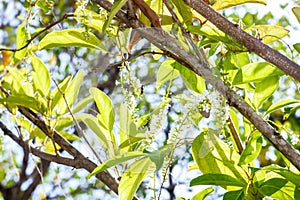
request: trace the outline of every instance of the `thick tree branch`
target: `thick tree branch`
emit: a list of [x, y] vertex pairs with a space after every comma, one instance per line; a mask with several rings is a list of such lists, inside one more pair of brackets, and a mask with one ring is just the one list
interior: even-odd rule
[[[116, 16], [124, 23], [130, 23], [131, 27], [136, 28], [140, 35], [159, 48], [164, 51], [168, 51], [176, 57], [182, 58], [185, 60], [186, 66], [205, 79], [207, 83], [211, 84], [219, 93], [225, 97], [230, 106], [234, 107], [252, 123], [265, 137], [269, 139], [274, 146], [294, 164], [297, 169], [300, 170], [300, 153], [292, 147], [279, 133], [262, 118], [258, 115], [254, 109], [250, 106], [237, 94], [232, 90], [219, 78], [214, 76], [210, 68], [205, 60], [196, 58], [194, 55], [187, 51], [180, 45], [176, 39], [161, 29], [151, 28], [144, 28], [143, 24], [137, 20], [133, 21], [134, 20], [127, 21], [125, 13], [119, 12]], [[284, 68], [294, 75], [295, 75], [299, 66], [280, 54], [281, 60], [279, 64], [289, 63], [288, 69]], [[265, 57], [272, 59], [274, 57], [271, 57], [280, 53], [261, 43], [264, 48], [262, 50], [268, 50]], [[105, 0], [91, 0], [109, 11], [110, 11], [112, 4]], [[300, 78], [300, 72], [296, 77]], [[269, 55], [270, 52], [273, 52], [272, 56]], [[203, 2], [204, 5], [207, 7], [206, 3]], [[191, 1], [195, 3], [199, 1]], [[253, 46], [249, 49], [252, 50]], [[294, 70], [290, 70], [291, 67]], [[265, 51], [262, 51], [261, 54]]]
[[238, 41], [240, 43], [247, 47], [250, 52], [253, 52], [262, 58], [271, 63], [275, 65], [287, 74], [291, 76], [296, 80], [300, 81], [300, 66], [295, 63], [288, 58], [277, 51], [268, 46], [258, 39], [252, 36], [234, 24], [217, 12], [206, 3], [201, 0], [184, 0], [186, 4], [195, 10], [204, 17], [211, 22], [222, 31]]

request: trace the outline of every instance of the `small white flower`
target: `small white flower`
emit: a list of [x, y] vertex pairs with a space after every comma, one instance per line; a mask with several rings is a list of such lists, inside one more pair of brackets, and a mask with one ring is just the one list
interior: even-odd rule
[[295, 145], [299, 142], [299, 136], [297, 134], [293, 134], [291, 137], [291, 142], [294, 146]]

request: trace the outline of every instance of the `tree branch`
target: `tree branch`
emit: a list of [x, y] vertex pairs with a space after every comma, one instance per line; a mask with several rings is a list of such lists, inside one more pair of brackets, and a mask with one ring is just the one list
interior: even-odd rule
[[[229, 105], [234, 107], [252, 123], [265, 137], [269, 139], [272, 144], [300, 171], [300, 153], [292, 147], [279, 133], [262, 118], [258, 115], [254, 109], [250, 106], [237, 94], [232, 90], [219, 78], [214, 76], [208, 64], [205, 60], [201, 60], [197, 58], [192, 54], [184, 49], [178, 42], [178, 41], [166, 32], [161, 29], [153, 28], [144, 28], [144, 26], [139, 20], [130, 20], [130, 25], [138, 31], [140, 35], [162, 50], [170, 52], [174, 57], [178, 57], [184, 59], [187, 67], [205, 79], [207, 83], [211, 84], [221, 95], [225, 97]], [[279, 54], [281, 58], [284, 57], [279, 64], [290, 63], [288, 69], [292, 68], [295, 69], [292, 74], [297, 72], [298, 65], [297, 65], [276, 51], [261, 43], [264, 48], [270, 49], [265, 57], [274, 58], [268, 55], [269, 52], [273, 52], [275, 55]], [[92, 0], [104, 8], [110, 11], [112, 4], [105, 0]], [[116, 16], [123, 22], [129, 22], [123, 12], [118, 12]], [[300, 72], [296, 77], [300, 78]], [[207, 7], [206, 3], [202, 2], [205, 6]], [[194, 2], [201, 2], [203, 1], [191, 1]]]
[[275, 65], [287, 74], [291, 76], [296, 80], [300, 81], [300, 66], [295, 63], [288, 58], [277, 51], [268, 46], [258, 39], [252, 36], [234, 24], [217, 12], [206, 3], [201, 0], [184, 0], [184, 2], [204, 17], [211, 22], [222, 31], [238, 41], [240, 43], [247, 47], [250, 52], [253, 52], [262, 58], [271, 63]]

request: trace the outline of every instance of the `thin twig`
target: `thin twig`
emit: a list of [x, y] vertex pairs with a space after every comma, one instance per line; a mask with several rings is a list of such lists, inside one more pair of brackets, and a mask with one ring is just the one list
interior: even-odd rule
[[70, 17], [74, 17], [74, 14], [64, 14], [63, 17], [56, 21], [52, 23], [47, 26], [42, 30], [34, 35], [32, 38], [27, 41], [25, 45], [19, 48], [14, 48], [16, 49], [10, 48], [0, 48], [0, 51], [10, 51], [15, 52], [20, 51], [24, 49], [29, 46], [30, 43], [39, 36], [43, 33], [45, 32], [54, 26], [60, 23], [64, 20]]
[[70, 114], [75, 124], [75, 127], [77, 131], [82, 137], [87, 144], [90, 149], [93, 153], [94, 155], [101, 164], [102, 162], [100, 158], [96, 152], [92, 147], [92, 146], [86, 137], [83, 130], [82, 129], [79, 124], [71, 110], [70, 106], [69, 105], [65, 96], [65, 94], [60, 88], [56, 81], [53, 79], [52, 79], [56, 86], [58, 90], [61, 94], [62, 95], [67, 107]]

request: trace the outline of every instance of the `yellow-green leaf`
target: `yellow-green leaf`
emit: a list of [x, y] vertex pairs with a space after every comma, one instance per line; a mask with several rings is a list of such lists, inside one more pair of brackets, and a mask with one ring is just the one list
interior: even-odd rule
[[107, 28], [108, 27], [110, 23], [113, 18], [117, 13], [125, 4], [128, 0], [117, 0], [119, 1], [115, 1], [112, 7], [108, 18], [105, 22], [102, 29], [102, 32], [105, 33]]
[[300, 24], [300, 7], [296, 7], [292, 8], [292, 10], [298, 21]]
[[67, 30], [56, 31], [48, 33], [40, 42], [39, 45], [39, 49], [45, 49], [63, 47], [82, 47], [95, 48], [97, 49], [106, 51], [106, 50], [102, 43], [94, 34], [83, 29], [65, 29]]
[[93, 97], [98, 109], [100, 113], [100, 114], [97, 115], [97, 117], [102, 125], [103, 125], [103, 127], [110, 131], [112, 131], [113, 126], [114, 122], [114, 118], [115, 114], [114, 113], [114, 108], [111, 99], [103, 92], [97, 88], [91, 88], [90, 91], [90, 93]]
[[33, 82], [36, 89], [42, 97], [47, 97], [50, 92], [50, 75], [48, 70], [44, 63], [37, 57], [33, 54], [31, 54], [31, 63], [35, 73], [32, 73], [33, 78]]
[[256, 35], [260, 40], [261, 38], [263, 42], [267, 44], [271, 43], [279, 39], [284, 37], [284, 36], [288, 35], [289, 32], [290, 31], [281, 26], [271, 25], [254, 25], [256, 26], [252, 26], [244, 30], [248, 32], [253, 31], [254, 31]]
[[202, 133], [196, 137], [192, 145], [192, 155], [198, 166], [198, 167], [203, 174], [225, 174], [230, 176], [238, 180], [242, 183], [246, 183], [248, 178], [245, 170], [240, 166], [238, 166], [238, 162], [240, 158], [239, 154], [222, 141], [216, 136], [216, 131], [211, 129], [206, 132]]
[[139, 186], [146, 176], [146, 175], [150, 173], [154, 173], [156, 168], [155, 164], [153, 163], [149, 157], [147, 157], [139, 160], [130, 165], [122, 176], [119, 186], [119, 199], [124, 200], [132, 200], [132, 199], [136, 192]]
[[179, 74], [178, 70], [173, 67], [172, 64], [176, 61], [172, 60], [167, 60], [163, 62], [160, 67], [157, 74], [156, 89], [158, 89], [165, 83], [170, 80], [172, 80], [176, 78]]
[[235, 6], [246, 3], [258, 3], [266, 5], [267, 4], [266, 0], [216, 0], [213, 5], [213, 8], [217, 10], [222, 10], [222, 9], [230, 7]]

